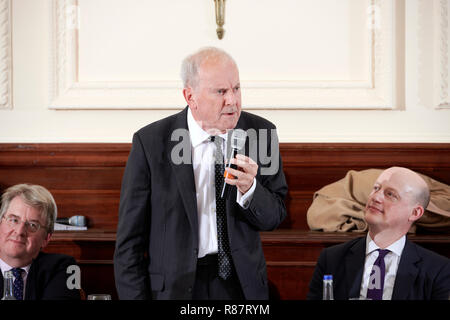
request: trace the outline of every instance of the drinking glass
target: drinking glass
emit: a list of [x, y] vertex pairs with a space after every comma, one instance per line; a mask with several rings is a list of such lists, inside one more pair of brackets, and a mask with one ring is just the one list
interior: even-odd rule
[[109, 294], [89, 294], [87, 298], [89, 300], [111, 300], [111, 295]]

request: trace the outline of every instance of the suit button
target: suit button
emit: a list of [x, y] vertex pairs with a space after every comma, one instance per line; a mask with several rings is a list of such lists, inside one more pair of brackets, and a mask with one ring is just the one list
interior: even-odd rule
[[192, 292], [192, 287], [189, 287], [188, 290], [188, 292]]
[[194, 253], [197, 257], [198, 253], [198, 249], [194, 249]]

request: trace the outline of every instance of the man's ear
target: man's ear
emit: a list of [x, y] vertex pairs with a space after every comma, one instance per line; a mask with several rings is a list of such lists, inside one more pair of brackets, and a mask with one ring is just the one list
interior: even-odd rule
[[195, 100], [193, 94], [193, 89], [190, 87], [188, 87], [183, 89], [183, 95], [187, 103], [190, 107], [191, 109], [196, 108]]
[[424, 209], [421, 205], [416, 205], [413, 209], [412, 213], [409, 219], [412, 222], [414, 222], [420, 219], [423, 215], [425, 210]]
[[41, 245], [41, 249], [45, 248], [48, 244], [52, 235], [52, 233], [47, 233], [47, 235], [46, 235], [44, 240]]

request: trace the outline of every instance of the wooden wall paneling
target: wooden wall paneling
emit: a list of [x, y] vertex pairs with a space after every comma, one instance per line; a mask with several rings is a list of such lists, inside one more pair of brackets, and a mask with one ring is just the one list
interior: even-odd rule
[[[60, 217], [82, 214], [88, 216], [92, 228], [116, 229], [121, 181], [131, 144], [0, 144], [0, 190], [17, 183], [28, 182], [41, 184], [47, 187], [54, 195], [58, 204]], [[283, 160], [283, 167], [289, 187], [286, 203], [288, 216], [280, 228], [308, 230], [305, 214], [312, 201], [314, 192], [326, 185], [344, 177], [348, 170], [362, 170], [370, 168], [384, 168], [395, 165], [408, 167], [450, 185], [450, 144], [391, 144], [384, 143], [376, 144], [350, 143], [281, 143], [280, 150]]]
[[[16, 183], [27, 182], [41, 184], [47, 187], [55, 197], [61, 217], [83, 214], [89, 218], [90, 230], [80, 232], [55, 232], [51, 241], [45, 251], [66, 253], [75, 257], [82, 270], [82, 286], [86, 293], [110, 293], [116, 299], [113, 269], [113, 258], [119, 203], [121, 181], [131, 144], [0, 144], [0, 191]], [[278, 230], [270, 232], [262, 232], [261, 237], [266, 258], [272, 298], [291, 299], [304, 299], [318, 256], [323, 248], [358, 237], [361, 233], [326, 233], [309, 231], [306, 221], [306, 212], [312, 201], [314, 192], [326, 185], [344, 177], [348, 170], [362, 170], [372, 168], [386, 168], [394, 165], [408, 167], [450, 185], [450, 144], [399, 144], [383, 143], [379, 144], [347, 143], [281, 143], [280, 150], [283, 160], [283, 167], [289, 187], [286, 203], [288, 215]], [[446, 234], [419, 235], [411, 235], [410, 240], [450, 258], [450, 236]]]
[[114, 278], [113, 260], [115, 241], [115, 232], [109, 232], [97, 229], [92, 229], [88, 232], [66, 231], [55, 232], [49, 244], [45, 249], [46, 252], [55, 253], [64, 253], [72, 256], [76, 259], [81, 271], [81, 286], [87, 295], [95, 293], [104, 293], [111, 294], [113, 299], [118, 299]]
[[121, 182], [124, 169], [130, 149], [130, 144], [0, 144], [0, 187], [2, 191], [8, 186], [25, 182], [43, 185], [49, 189], [54, 196], [58, 206], [58, 217], [68, 217], [74, 215], [84, 215], [88, 217], [89, 226], [93, 228], [99, 228], [115, 230], [117, 225]]
[[[307, 294], [310, 280], [314, 271], [315, 265], [320, 253], [324, 248], [356, 238], [364, 236], [364, 233], [329, 233], [295, 230], [278, 230], [273, 232], [261, 232], [261, 238], [266, 259], [271, 299], [305, 299]], [[117, 297], [114, 280], [113, 261], [115, 238], [115, 233], [95, 229], [88, 232], [71, 232], [67, 231], [55, 233], [45, 252], [62, 252], [74, 256], [80, 266], [82, 275], [82, 286], [86, 293], [110, 293], [113, 297]], [[409, 235], [409, 239], [427, 248], [450, 258], [450, 237], [446, 235], [438, 235]]]
[[90, 294], [110, 294], [113, 300], [117, 300], [118, 298], [117, 292], [115, 287], [114, 278], [114, 273], [112, 261], [105, 261], [107, 262], [93, 260], [95, 261], [82, 261], [78, 262], [81, 270], [81, 283], [82, 287], [86, 294], [86, 296]]

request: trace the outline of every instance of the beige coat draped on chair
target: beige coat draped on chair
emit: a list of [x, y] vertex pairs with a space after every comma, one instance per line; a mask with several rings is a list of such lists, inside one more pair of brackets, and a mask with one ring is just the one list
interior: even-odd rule
[[[328, 232], [338, 231], [342, 232], [353, 231], [357, 231], [362, 232], [367, 230], [367, 224], [364, 219], [364, 210], [368, 197], [372, 190], [374, 183], [383, 170], [379, 169], [367, 169], [369, 170], [358, 171], [350, 170], [343, 179], [325, 186], [314, 194], [313, 202], [307, 212], [307, 221], [311, 230], [316, 230]], [[450, 232], [450, 186], [420, 174], [429, 186], [431, 199], [429, 204], [423, 216], [411, 227], [410, 232], [415, 232], [416, 228], [430, 231], [441, 232]]]

